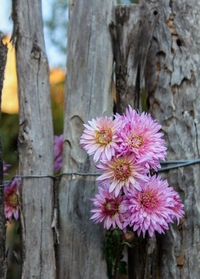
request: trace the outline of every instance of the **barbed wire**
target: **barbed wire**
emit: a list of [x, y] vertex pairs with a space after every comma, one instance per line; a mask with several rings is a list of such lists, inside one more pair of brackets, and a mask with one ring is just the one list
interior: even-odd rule
[[[14, 178], [24, 179], [39, 178], [50, 178], [56, 181], [56, 180], [60, 180], [62, 177], [63, 176], [98, 176], [102, 174], [103, 173], [97, 172], [64, 172], [57, 175], [42, 174], [40, 175], [17, 175], [13, 176], [11, 180], [6, 180], [3, 182], [5, 183], [0, 185], [0, 188], [7, 186], [12, 182]], [[189, 160], [181, 160], [161, 161], [160, 164], [163, 165], [169, 165], [171, 164], [173, 166], [162, 167], [157, 170], [158, 171], [153, 170], [153, 173], [158, 173], [168, 171], [172, 169], [181, 168], [179, 167], [184, 167], [195, 164], [200, 163], [200, 157], [199, 159]]]

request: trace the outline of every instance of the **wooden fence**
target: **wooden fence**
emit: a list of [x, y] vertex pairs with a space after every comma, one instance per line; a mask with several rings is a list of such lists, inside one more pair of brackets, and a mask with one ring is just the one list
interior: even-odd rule
[[[94, 170], [94, 165], [80, 146], [79, 142], [84, 122], [101, 115], [110, 115], [115, 111], [122, 113], [129, 103], [140, 111], [145, 107], [162, 125], [168, 148], [168, 160], [194, 159], [199, 157], [200, 101], [199, 95], [200, 81], [200, 1], [162, 0], [140, 1], [140, 4], [126, 5], [116, 5], [115, 0], [69, 0], [69, 18], [67, 58], [67, 73], [65, 95], [64, 128], [64, 149], [63, 172], [76, 171], [89, 172]], [[55, 278], [64, 279], [102, 279], [107, 278], [106, 264], [103, 257], [103, 244], [104, 233], [101, 225], [94, 225], [89, 221], [91, 205], [89, 199], [96, 191], [95, 178], [91, 177], [63, 176], [59, 185], [54, 185], [51, 178], [22, 179], [22, 194], [23, 200], [21, 217], [23, 228], [23, 271], [22, 278], [47, 279]], [[20, 112], [19, 148], [20, 168], [20, 175], [53, 174], [53, 135], [48, 75], [49, 75], [42, 28], [41, 0], [13, 0], [13, 13], [14, 25], [13, 40], [16, 50]], [[184, 202], [186, 215], [184, 221], [177, 227], [172, 225], [167, 233], [162, 236], [157, 235], [154, 239], [139, 239], [136, 247], [128, 250], [128, 278], [160, 278], [164, 279], [187, 278], [199, 279], [200, 265], [200, 216], [199, 197], [200, 165], [187, 166], [189, 167], [172, 170], [164, 174], [179, 193]], [[114, 82], [116, 82], [117, 104], [113, 102]], [[54, 218], [57, 207], [55, 192], [58, 196], [58, 223]], [[55, 224], [58, 224], [59, 242], [56, 243]]]

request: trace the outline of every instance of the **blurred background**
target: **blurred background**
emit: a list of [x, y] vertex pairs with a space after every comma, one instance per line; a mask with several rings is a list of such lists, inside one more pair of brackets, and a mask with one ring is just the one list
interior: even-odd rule
[[[54, 130], [54, 135], [60, 135], [63, 130], [63, 114], [64, 92], [64, 83], [67, 72], [66, 70], [67, 38], [68, 10], [68, 0], [42, 0], [42, 11], [44, 23], [44, 34], [47, 54], [49, 62], [50, 72], [50, 90], [52, 103], [52, 107]], [[2, 95], [1, 133], [3, 150], [3, 159], [5, 163], [11, 164], [6, 179], [10, 179], [17, 174], [18, 164], [17, 139], [18, 137], [18, 110], [17, 83], [15, 56], [15, 51], [10, 41], [13, 26], [11, 17], [12, 11], [12, 0], [1, 0], [0, 19], [0, 32], [3, 32], [4, 36], [4, 42], [8, 44], [8, 53], [4, 84]], [[21, 255], [20, 226], [19, 221], [13, 221], [11, 223], [7, 222], [7, 242], [8, 264], [8, 272], [7, 279], [16, 279], [20, 278], [21, 260]], [[124, 4], [137, 3], [137, 0], [125, 0], [123, 1], [117, 0], [117, 4]]]

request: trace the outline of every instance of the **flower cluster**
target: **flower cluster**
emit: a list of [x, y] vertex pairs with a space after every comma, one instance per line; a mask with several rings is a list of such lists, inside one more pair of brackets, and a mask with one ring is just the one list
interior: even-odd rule
[[9, 174], [5, 171], [7, 171], [7, 169], [12, 165], [4, 163], [3, 164], [3, 176], [7, 176]]
[[[4, 184], [4, 211], [6, 219], [11, 223], [13, 216], [16, 221], [19, 217], [19, 199], [21, 195], [21, 179], [14, 177], [12, 181]], [[59, 172], [62, 167], [63, 144], [63, 134], [59, 135], [61, 136], [55, 136], [54, 139], [54, 168], [55, 172]], [[11, 165], [9, 164], [4, 163], [3, 166], [3, 173], [4, 177], [8, 175], [7, 170]]]
[[19, 200], [21, 193], [21, 181], [20, 179], [15, 177], [12, 181], [12, 182], [7, 185], [4, 186], [4, 213], [6, 218], [11, 222], [13, 215], [16, 221], [19, 217]]
[[89, 155], [92, 155], [97, 168], [102, 173], [97, 179], [99, 182], [98, 189], [98, 193], [92, 200], [94, 206], [92, 218], [97, 223], [104, 221], [104, 227], [107, 229], [118, 227], [125, 232], [128, 227], [137, 232], [138, 236], [142, 233], [144, 238], [147, 231], [152, 238], [155, 232], [162, 233], [168, 229], [168, 224], [173, 223], [176, 218], [178, 222], [184, 216], [183, 205], [180, 201], [179, 195], [168, 184], [166, 180], [163, 181], [160, 176], [155, 175], [151, 176], [151, 170], [157, 170], [160, 166], [160, 160], [165, 160], [166, 152], [165, 142], [163, 138], [163, 133], [160, 132], [161, 126], [150, 115], [145, 113], [139, 114], [129, 106], [124, 115], [115, 114], [114, 118], [100, 117], [87, 122], [89, 123], [84, 125], [84, 130], [80, 142]]
[[[18, 200], [21, 194], [21, 181], [20, 179], [15, 177], [10, 183], [5, 183], [4, 186], [4, 213], [6, 218], [10, 223], [13, 217], [13, 215], [16, 221], [19, 217], [19, 205]], [[3, 163], [3, 173], [4, 177], [8, 175], [7, 170], [7, 169], [12, 166], [9, 164]]]

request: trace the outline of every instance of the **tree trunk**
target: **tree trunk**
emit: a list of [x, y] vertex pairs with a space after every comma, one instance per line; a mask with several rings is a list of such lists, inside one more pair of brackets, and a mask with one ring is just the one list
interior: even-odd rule
[[[200, 34], [199, 30], [200, 26], [200, 4], [198, 0], [190, 1], [183, 0], [173, 1], [160, 0], [156, 3], [159, 16], [159, 22], [154, 33], [154, 37], [148, 57], [146, 69], [146, 89], [151, 113], [162, 125], [168, 149], [168, 154], [167, 159], [171, 160], [178, 159], [178, 160], [199, 158], [200, 110], [200, 100], [199, 96], [200, 80]], [[169, 171], [166, 176], [170, 185], [175, 187], [184, 202], [186, 215], [184, 220], [178, 227], [175, 225], [170, 226], [170, 230], [163, 236], [157, 236], [156, 252], [157, 256], [157, 266], [159, 278], [177, 278], [189, 278], [198, 279], [200, 272], [200, 233], [199, 229], [200, 223], [200, 214], [199, 201], [200, 189], [199, 185], [200, 177], [200, 165], [194, 165]], [[148, 272], [145, 278], [149, 278], [151, 274], [151, 265], [156, 261], [152, 257], [149, 263]]]
[[[7, 266], [6, 265], [5, 245], [6, 237], [6, 222], [4, 212], [4, 189], [2, 185], [3, 185], [3, 164], [2, 151], [1, 136], [0, 139], [0, 237], [0, 279], [5, 279], [6, 277]], [[7, 58], [7, 54], [8, 48], [7, 50], [7, 45], [4, 45], [2, 41], [1, 32], [0, 33], [0, 115], [1, 113], [1, 100], [3, 85], [4, 77], [4, 73], [6, 65]]]
[[[71, 171], [94, 172], [95, 170], [93, 162], [81, 148], [79, 143], [83, 128], [83, 123], [97, 116], [106, 115], [111, 115], [113, 111], [113, 89], [112, 85], [113, 65], [113, 59], [112, 48], [109, 31], [109, 26], [112, 16], [112, 10], [114, 1], [110, 0], [85, 1], [77, 0], [71, 2], [68, 35], [68, 47], [67, 74], [65, 98], [64, 135], [64, 150], [63, 171], [67, 172]], [[61, 181], [59, 195], [60, 223], [60, 245], [58, 249], [59, 259], [58, 267], [59, 274], [58, 278], [69, 279], [71, 278], [76, 279], [89, 278], [102, 279], [107, 278], [106, 265], [103, 258], [103, 227], [95, 224], [89, 220], [90, 216], [91, 203], [88, 198], [93, 197], [97, 188], [94, 176], [83, 177], [73, 176], [64, 176]]]
[[[37, 0], [33, 1], [29, 0], [13, 0], [13, 13], [14, 25], [13, 42], [16, 42], [16, 58], [18, 82], [19, 104], [19, 172], [20, 175], [39, 175], [46, 174], [53, 175], [53, 133], [49, 87], [49, 76], [48, 63], [46, 55], [43, 34], [43, 26], [41, 12], [41, 1]], [[42, 278], [51, 279], [55, 278], [56, 271], [53, 232], [51, 227], [53, 214], [53, 180], [49, 178], [22, 178], [22, 211], [21, 218], [23, 233], [23, 265], [22, 278], [27, 279], [31, 278], [38, 279]]]
[[[159, 0], [155, 1], [143, 1], [138, 8], [131, 6], [118, 7], [116, 11], [116, 28], [119, 40], [122, 44], [118, 43], [118, 51], [115, 56], [117, 61], [126, 61], [120, 64], [121, 68], [116, 65], [117, 73], [121, 79], [116, 78], [118, 82], [117, 87], [118, 98], [122, 103], [118, 103], [118, 109], [121, 113], [129, 102], [137, 108], [141, 106], [141, 94], [142, 82], [145, 74], [145, 89], [147, 97], [147, 104], [151, 113], [162, 125], [168, 149], [168, 160], [194, 159], [199, 157], [199, 144], [200, 102], [198, 96], [200, 64], [200, 35], [199, 31], [200, 13], [200, 4], [197, 0], [190, 3], [183, 1], [174, 1]], [[177, 224], [171, 225], [169, 231], [164, 235], [158, 235], [153, 239], [139, 239], [136, 247], [129, 251], [129, 278], [160, 278], [164, 279], [187, 278], [199, 279], [200, 263], [199, 241], [200, 237], [199, 228], [200, 217], [199, 202], [199, 185], [200, 175], [199, 164], [183, 168], [175, 169], [163, 174], [163, 178], [167, 178], [170, 186], [174, 186], [179, 193], [185, 205], [185, 218], [177, 228]], [[132, 17], [134, 21], [134, 26], [129, 24]], [[127, 30], [132, 29], [131, 33], [127, 36]], [[138, 21], [140, 28], [136, 27]], [[153, 21], [153, 15], [155, 19], [155, 25]], [[138, 61], [136, 58], [138, 53]]]

